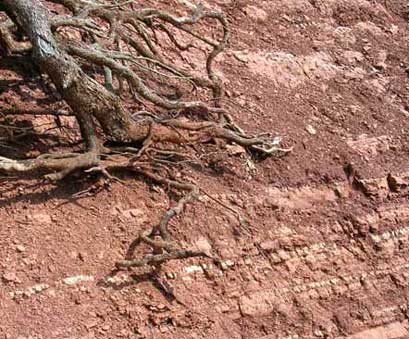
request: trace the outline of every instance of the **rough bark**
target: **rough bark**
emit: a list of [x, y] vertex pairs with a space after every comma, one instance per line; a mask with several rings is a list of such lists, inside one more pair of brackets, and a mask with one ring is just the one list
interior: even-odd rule
[[3, 4], [9, 16], [29, 38], [32, 45], [33, 58], [43, 72], [49, 76], [64, 99], [78, 117], [83, 116], [87, 119], [95, 117], [108, 137], [118, 142], [141, 141], [147, 136], [150, 126], [146, 123], [135, 124], [130, 114], [123, 106], [119, 98], [100, 84], [84, 73], [72, 57], [60, 49], [51, 32], [47, 10], [39, 0], [4, 0]]

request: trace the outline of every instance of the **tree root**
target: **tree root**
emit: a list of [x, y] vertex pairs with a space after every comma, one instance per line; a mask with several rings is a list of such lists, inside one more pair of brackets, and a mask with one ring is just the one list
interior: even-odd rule
[[[152, 172], [147, 170], [136, 170], [146, 177], [169, 188], [175, 188], [179, 190], [186, 190], [189, 192], [179, 200], [176, 205], [165, 212], [159, 224], [151, 228], [140, 233], [136, 241], [134, 248], [141, 243], [145, 243], [152, 247], [154, 252], [140, 259], [130, 259], [117, 262], [116, 267], [118, 268], [137, 267], [145, 265], [159, 265], [164, 262], [169, 260], [186, 258], [191, 257], [208, 257], [209, 255], [202, 251], [186, 249], [180, 249], [173, 241], [167, 227], [170, 220], [174, 217], [181, 214], [186, 204], [198, 198], [199, 190], [196, 185], [176, 181], [167, 179]], [[156, 234], [160, 236], [160, 240], [155, 239]]]
[[[170, 189], [187, 192], [176, 204], [164, 214], [160, 223], [141, 233], [136, 240], [136, 244], [148, 244], [152, 249], [153, 253], [138, 259], [130, 257], [116, 264], [118, 268], [148, 265], [159, 265], [169, 260], [208, 255], [204, 252], [178, 248], [168, 230], [169, 220], [182, 213], [186, 204], [197, 199], [199, 188], [195, 185], [168, 179], [175, 158], [186, 159], [185, 155], [177, 151], [154, 150], [153, 146], [171, 143], [181, 146], [216, 139], [220, 139], [240, 145], [262, 157], [288, 154], [292, 148], [280, 148], [280, 139], [267, 134], [251, 136], [246, 134], [221, 106], [224, 95], [223, 85], [213, 68], [215, 58], [226, 48], [230, 35], [227, 20], [223, 13], [207, 10], [200, 4], [191, 6], [191, 14], [186, 16], [176, 16], [164, 11], [152, 8], [132, 9], [130, 0], [114, 3], [108, 0], [95, 1], [75, 0], [47, 0], [62, 5], [72, 12], [72, 16], [50, 16], [41, 0], [1, 0], [0, 10], [5, 10], [11, 21], [0, 24], [0, 41], [11, 53], [24, 53], [30, 48], [33, 62], [46, 74], [72, 112], [42, 110], [6, 109], [3, 114], [72, 115], [77, 118], [85, 144], [85, 152], [81, 154], [72, 153], [42, 155], [35, 159], [21, 160], [0, 157], [0, 170], [9, 173], [24, 173], [45, 172], [48, 179], [58, 180], [75, 171], [99, 172], [109, 179], [114, 179], [107, 170], [118, 167], [130, 169]], [[192, 48], [198, 48], [205, 53], [203, 75], [175, 62], [173, 56], [185, 62], [181, 54]], [[214, 27], [220, 28], [219, 34], [212, 32], [210, 37], [194, 29], [198, 24], [205, 21], [214, 23]], [[122, 100], [126, 94], [126, 84], [131, 95], [138, 106], [139, 114], [134, 115], [127, 109]], [[123, 146], [116, 151], [100, 145], [97, 131], [102, 132], [104, 139]], [[181, 117], [183, 112], [200, 112], [201, 121], [190, 121]], [[13, 29], [25, 34], [29, 41], [18, 42], [14, 40]], [[174, 117], [166, 120], [149, 111], [153, 105], [153, 111], [166, 111]], [[216, 201], [236, 215], [241, 223], [246, 224], [241, 215], [216, 199]], [[174, 90], [179, 95], [169, 95], [163, 92], [163, 86]], [[191, 42], [180, 44], [181, 36], [189, 37]], [[63, 32], [68, 29], [77, 33], [68, 37]], [[121, 162], [112, 159], [115, 154], [120, 157]], [[181, 98], [186, 93], [195, 98]], [[157, 174], [160, 170], [167, 172], [165, 176]], [[198, 95], [209, 99], [198, 100]]]
[[78, 116], [77, 119], [83, 137], [87, 148], [87, 152], [80, 154], [73, 153], [51, 154], [43, 154], [34, 159], [16, 160], [0, 156], [0, 171], [8, 173], [26, 173], [45, 172], [45, 178], [52, 181], [57, 181], [62, 179], [73, 172], [80, 169], [88, 169], [96, 166], [100, 163], [99, 143], [98, 138], [95, 132], [95, 126], [92, 120], [85, 116]]
[[194, 122], [178, 119], [172, 119], [162, 123], [163, 125], [190, 131], [197, 132], [197, 136], [188, 138], [185, 140], [191, 142], [205, 139], [203, 138], [217, 138], [232, 142], [259, 153], [264, 156], [269, 156], [274, 154], [279, 155], [284, 155], [291, 152], [293, 148], [284, 148], [278, 146], [281, 140], [279, 137], [271, 138], [268, 134], [261, 136], [255, 136], [255, 137], [246, 135], [241, 129], [238, 131], [233, 131], [231, 126], [212, 122]]
[[4, 108], [0, 111], [0, 115], [22, 115], [43, 116], [73, 116], [73, 114], [67, 111], [63, 110], [52, 109], [46, 108], [40, 108], [36, 107], [31, 109], [14, 107], [10, 107], [12, 108]]
[[9, 173], [16, 173], [51, 172], [45, 175], [45, 178], [54, 181], [60, 180], [69, 174], [80, 169], [86, 169], [99, 164], [99, 155], [94, 152], [88, 152], [83, 154], [44, 154], [35, 159], [23, 160], [15, 160], [4, 157], [0, 157], [0, 170]]
[[208, 257], [204, 252], [191, 250], [184, 250], [180, 249], [178, 250], [174, 250], [168, 253], [158, 254], [153, 255], [153, 254], [148, 255], [141, 259], [125, 260], [117, 262], [116, 266], [118, 269], [123, 268], [136, 267], [140, 267], [146, 265], [158, 265], [170, 260], [191, 258], [192, 257]]
[[31, 48], [31, 44], [28, 42], [19, 42], [15, 40], [11, 32], [11, 30], [14, 26], [13, 22], [10, 20], [5, 20], [7, 21], [1, 23], [0, 26], [0, 44], [4, 46], [9, 52], [14, 53], [23, 53], [29, 51]]

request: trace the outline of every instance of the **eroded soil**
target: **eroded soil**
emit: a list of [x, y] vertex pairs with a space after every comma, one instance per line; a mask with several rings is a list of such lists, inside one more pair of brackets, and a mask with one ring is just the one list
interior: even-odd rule
[[[238, 147], [226, 146], [215, 158], [212, 169], [183, 168], [180, 175], [205, 187], [207, 192], [243, 215], [251, 224], [244, 228], [232, 213], [204, 195], [199, 202], [188, 206], [183, 216], [171, 222], [172, 235], [182, 243], [207, 249], [220, 260], [192, 259], [166, 263], [157, 278], [147, 270], [112, 272], [115, 262], [123, 258], [130, 244], [140, 230], [157, 221], [161, 214], [174, 200], [161, 188], [134, 177], [123, 178], [127, 184], [115, 183], [94, 194], [77, 199], [72, 196], [90, 187], [90, 179], [69, 179], [56, 186], [30, 179], [1, 178], [0, 211], [0, 338], [7, 338], [289, 338], [408, 338], [409, 232], [409, 187], [408, 16], [404, 1], [311, 0], [237, 1], [208, 0], [207, 4], [224, 10], [232, 26], [232, 44], [216, 65], [225, 81], [229, 96], [228, 106], [240, 124], [250, 131], [270, 131], [283, 137], [284, 145], [295, 147], [287, 157], [256, 162]], [[1, 60], [0, 105], [9, 105], [19, 98], [26, 105], [41, 100], [41, 92], [23, 64], [12, 64], [3, 56]], [[26, 155], [36, 156], [52, 147], [35, 139], [32, 144], [20, 145]], [[42, 117], [32, 123], [42, 132], [55, 122]], [[1, 155], [10, 156], [15, 152], [0, 144]], [[180, 4], [173, 0], [163, 2], [179, 10]]]

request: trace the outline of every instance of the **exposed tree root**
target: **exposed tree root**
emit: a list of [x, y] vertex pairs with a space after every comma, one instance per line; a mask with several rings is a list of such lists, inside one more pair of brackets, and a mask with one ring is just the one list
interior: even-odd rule
[[73, 114], [64, 110], [51, 109], [47, 108], [39, 108], [37, 107], [32, 109], [13, 107], [11, 108], [4, 108], [0, 111], [0, 115], [23, 115], [44, 116], [73, 116]]
[[184, 259], [192, 257], [206, 257], [207, 255], [203, 252], [191, 250], [175, 249], [168, 253], [151, 255], [148, 255], [141, 259], [125, 260], [121, 261], [116, 264], [117, 268], [138, 267], [146, 265], [158, 265], [170, 260], [179, 259]]
[[[0, 10], [4, 10], [11, 19], [0, 24], [0, 43], [11, 53], [32, 53], [32, 60], [51, 81], [72, 112], [50, 110], [9, 108], [2, 112], [6, 115], [72, 115], [77, 118], [85, 144], [85, 153], [45, 154], [33, 159], [15, 160], [0, 156], [0, 171], [10, 173], [44, 173], [48, 179], [58, 180], [75, 171], [99, 172], [109, 179], [114, 179], [109, 170], [117, 167], [131, 169], [158, 183], [172, 189], [185, 192], [184, 196], [164, 214], [160, 223], [141, 233], [135, 242], [147, 244], [153, 249], [153, 253], [138, 259], [130, 258], [116, 264], [118, 268], [148, 265], [159, 265], [165, 261], [196, 256], [208, 256], [204, 252], [179, 248], [172, 239], [167, 227], [170, 220], [182, 212], [186, 204], [195, 200], [200, 192], [196, 185], [172, 180], [158, 171], [169, 173], [175, 163], [193, 161], [177, 150], [167, 151], [156, 148], [168, 143], [180, 146], [217, 139], [240, 145], [264, 157], [286, 155], [292, 148], [280, 148], [280, 139], [267, 133], [260, 135], [248, 135], [234, 122], [232, 118], [221, 106], [224, 94], [223, 85], [213, 68], [214, 60], [226, 47], [230, 35], [226, 18], [219, 12], [206, 10], [202, 5], [192, 6], [191, 15], [175, 16], [165, 11], [152, 8], [133, 9], [129, 6], [133, 1], [113, 2], [106, 0], [51, 0], [47, 1], [63, 5], [72, 12], [71, 16], [50, 16], [42, 0], [2, 0], [0, 4]], [[206, 53], [203, 75], [189, 70], [181, 54], [192, 49], [198, 49]], [[204, 28], [203, 22], [213, 22], [221, 31], [208, 37], [200, 28]], [[137, 113], [130, 112], [123, 103], [123, 99], [135, 101], [139, 105]], [[200, 112], [194, 122], [182, 117], [186, 113]], [[112, 141], [117, 146], [109, 148], [100, 144], [102, 139]], [[18, 41], [15, 31], [25, 35], [28, 40]], [[121, 162], [112, 159], [115, 154], [121, 157]], [[231, 209], [239, 219], [240, 223], [244, 222], [238, 213]], [[179, 56], [179, 63], [173, 60]]]
[[38, 172], [42, 173], [52, 172], [45, 175], [46, 178], [54, 181], [59, 180], [76, 170], [89, 168], [98, 164], [98, 155], [94, 151], [82, 154], [44, 154], [35, 159], [25, 160], [15, 160], [3, 157], [0, 157], [0, 170], [10, 173], [27, 173]]

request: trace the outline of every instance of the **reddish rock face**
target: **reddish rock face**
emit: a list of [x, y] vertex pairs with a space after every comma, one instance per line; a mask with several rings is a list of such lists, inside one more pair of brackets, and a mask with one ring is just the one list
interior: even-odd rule
[[[210, 258], [168, 262], [152, 274], [151, 268], [113, 272], [115, 262], [125, 257], [133, 241], [140, 232], [159, 222], [161, 214], [180, 196], [133, 175], [120, 178], [127, 183], [111, 182], [101, 190], [95, 178], [71, 178], [57, 185], [31, 180], [0, 176], [0, 338], [14, 339], [191, 338], [298, 339], [302, 338], [395, 339], [408, 337], [409, 227], [409, 155], [408, 38], [407, 9], [403, 1], [335, 0], [206, 0], [205, 7], [223, 9], [230, 23], [232, 36], [228, 50], [215, 60], [215, 69], [226, 85], [228, 96], [223, 104], [246, 131], [263, 131], [282, 136], [284, 145], [295, 147], [288, 157], [258, 161], [237, 145], [215, 145], [211, 140], [202, 146], [192, 145], [186, 151], [193, 163], [178, 164], [178, 176], [197, 183], [219, 202], [203, 194], [169, 225], [170, 233], [181, 245], [206, 251]], [[60, 128], [54, 118], [38, 117], [32, 123], [23, 115], [11, 122], [47, 136], [8, 143], [10, 121], [2, 117], [1, 110], [16, 103], [28, 109], [39, 103], [46, 109], [49, 104], [44, 102], [47, 79], [42, 82], [24, 58], [11, 59], [0, 49], [0, 149], [0, 156], [36, 156], [45, 151], [77, 150], [74, 119], [62, 118]], [[204, 54], [200, 45], [180, 55], [193, 72], [204, 74]], [[147, 4], [180, 13], [188, 13], [183, 0], [135, 1], [136, 8]], [[187, 37], [181, 34], [177, 40], [186, 45]], [[197, 32], [208, 33], [211, 27], [203, 26]], [[75, 199], [76, 193], [85, 191], [91, 193]], [[51, 10], [64, 14], [58, 5]]]

